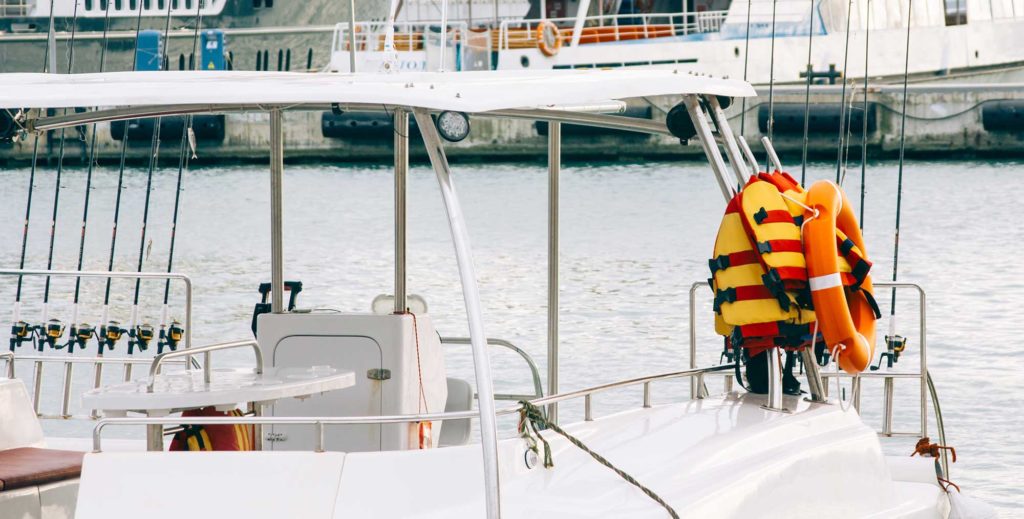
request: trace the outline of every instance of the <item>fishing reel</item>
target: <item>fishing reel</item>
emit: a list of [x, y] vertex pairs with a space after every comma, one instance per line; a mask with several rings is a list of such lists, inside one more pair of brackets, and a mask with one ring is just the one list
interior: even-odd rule
[[57, 348], [57, 342], [63, 335], [65, 330], [65, 326], [59, 319], [50, 319], [47, 322], [36, 327], [36, 332], [39, 338], [37, 345], [38, 351], [43, 351], [45, 345], [49, 345], [52, 348]]
[[99, 353], [102, 355], [105, 349], [113, 350], [115, 345], [120, 341], [123, 335], [127, 330], [121, 327], [119, 322], [113, 320], [102, 326], [98, 335], [99, 341]]
[[[255, 337], [257, 333], [257, 320], [259, 315], [272, 312], [272, 305], [269, 301], [272, 289], [272, 283], [261, 283], [258, 288], [261, 297], [261, 301], [255, 305], [250, 326]], [[301, 281], [284, 281], [284, 291], [289, 293], [289, 299], [287, 305], [287, 311], [291, 311], [295, 309], [297, 298], [303, 289], [303, 285]]]
[[10, 349], [12, 352], [17, 348], [21, 347], [22, 343], [32, 341], [34, 340], [34, 328], [28, 323], [24, 321], [18, 321], [12, 324], [10, 342]]
[[80, 348], [84, 350], [89, 340], [97, 334], [95, 328], [87, 323], [82, 323], [78, 325], [72, 325], [70, 331], [68, 341], [64, 346], [68, 348], [68, 353], [73, 353], [76, 345]]
[[140, 352], [148, 350], [149, 344], [156, 335], [154, 327], [149, 324], [139, 324], [129, 331], [128, 354], [130, 355], [134, 353], [134, 348], [137, 346]]
[[177, 347], [184, 335], [184, 328], [181, 323], [175, 320], [167, 327], [161, 326], [159, 334], [159, 339], [157, 345], [157, 354], [163, 353], [165, 347], [171, 351], [176, 351]]
[[887, 347], [887, 351], [880, 354], [877, 364], [870, 367], [870, 371], [876, 371], [880, 368], [883, 361], [886, 361], [887, 368], [892, 368], [898, 362], [899, 358], [906, 348], [907, 339], [900, 335], [886, 335], [885, 340]]

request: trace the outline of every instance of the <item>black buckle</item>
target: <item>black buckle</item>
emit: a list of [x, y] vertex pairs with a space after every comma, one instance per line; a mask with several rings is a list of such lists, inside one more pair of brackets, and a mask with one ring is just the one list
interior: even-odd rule
[[851, 239], [848, 238], [842, 242], [839, 247], [840, 252], [844, 255], [848, 254], [855, 246]]
[[735, 288], [731, 287], [723, 290], [716, 290], [713, 308], [716, 313], [720, 313], [722, 303], [731, 303], [735, 302], [737, 297]]
[[757, 224], [761, 224], [768, 217], [767, 210], [763, 207], [761, 207], [760, 210], [753, 214], [753, 218]]
[[724, 270], [730, 267], [730, 261], [728, 255], [721, 255], [708, 261], [710, 270], [713, 276], [718, 270]]
[[757, 249], [760, 254], [764, 254], [772, 252], [772, 248], [770, 242], [767, 241], [763, 242], [756, 242]]
[[793, 218], [794, 224], [798, 226], [798, 227], [802, 226], [802, 225], [804, 221], [804, 216], [802, 215], [796, 215], [798, 216], [793, 216]]
[[781, 308], [786, 312], [790, 309], [791, 302], [785, 291], [785, 288], [777, 269], [772, 269], [762, 276], [762, 281], [771, 294], [777, 299]]

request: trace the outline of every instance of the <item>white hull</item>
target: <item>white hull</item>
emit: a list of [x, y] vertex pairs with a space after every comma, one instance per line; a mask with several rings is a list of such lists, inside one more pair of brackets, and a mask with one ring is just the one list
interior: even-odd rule
[[[935, 482], [933, 459], [900, 460], [893, 470], [883, 455], [875, 432], [863, 424], [854, 411], [843, 412], [839, 405], [813, 405], [787, 396], [786, 405], [796, 410], [790, 414], [762, 410], [760, 396], [735, 394], [636, 410], [566, 427], [569, 432], [665, 499], [683, 517], [827, 517], [946, 518], [950, 506], [945, 494]], [[338, 518], [347, 517], [408, 518], [484, 517], [485, 509], [479, 444], [439, 449], [356, 453], [272, 452], [250, 453], [99, 453], [86, 456], [78, 508], [78, 519], [136, 517], [141, 509], [151, 518], [177, 518], [201, 508], [205, 516]], [[526, 443], [517, 437], [498, 443], [503, 517], [665, 517], [666, 513], [657, 503], [551, 431], [543, 433], [553, 449], [554, 468], [526, 467]]]

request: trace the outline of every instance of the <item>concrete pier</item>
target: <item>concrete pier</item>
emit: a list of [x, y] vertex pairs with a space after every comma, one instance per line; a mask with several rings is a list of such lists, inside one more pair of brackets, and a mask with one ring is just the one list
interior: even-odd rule
[[[1024, 157], [1024, 84], [955, 84], [931, 83], [909, 85], [906, 127], [906, 150], [909, 157], [942, 158], [990, 155]], [[861, 144], [866, 142], [870, 159], [896, 156], [899, 151], [903, 85], [874, 85], [867, 88], [868, 109], [865, 113], [863, 85], [848, 85], [843, 110], [841, 85], [811, 87], [808, 151], [812, 158], [835, 159], [839, 140], [839, 113], [847, 114], [843, 121], [851, 162], [859, 161]], [[383, 137], [389, 128], [379, 128], [365, 138], [332, 138], [323, 136], [321, 111], [295, 111], [285, 113], [285, 144], [287, 160], [333, 162], [390, 160], [393, 139]], [[447, 145], [452, 160], [540, 160], [545, 154], [547, 140], [535, 122], [472, 116], [472, 133], [464, 141]], [[600, 132], [580, 132], [564, 124], [562, 154], [566, 160], [639, 160], [704, 156], [697, 144], [685, 145], [670, 137]], [[226, 114], [223, 139], [198, 141], [196, 164], [266, 161], [268, 154], [268, 116], [263, 113]], [[804, 85], [775, 86], [773, 141], [785, 164], [798, 163], [803, 150]], [[743, 103], [736, 101], [727, 109], [733, 130], [744, 134], [754, 150], [760, 150], [759, 139], [767, 132], [768, 88], [759, 88], [759, 96]], [[85, 162], [91, 126], [66, 131], [65, 162], [70, 165]], [[109, 123], [97, 124], [96, 160], [104, 164], [119, 161], [122, 142], [112, 138]], [[0, 165], [26, 164], [32, 157], [32, 137], [25, 142], [0, 144]], [[663, 98], [632, 100], [631, 107], [650, 113], [652, 118], [660, 120], [679, 99]], [[175, 132], [162, 132], [160, 160], [176, 164], [181, 137], [180, 128]], [[147, 138], [129, 142], [127, 159], [134, 163], [149, 161], [151, 141]], [[41, 160], [54, 162], [59, 146], [59, 132], [51, 132], [40, 142]], [[423, 146], [413, 145], [410, 150], [415, 158]], [[868, 123], [867, 139], [862, 139], [865, 115]]]

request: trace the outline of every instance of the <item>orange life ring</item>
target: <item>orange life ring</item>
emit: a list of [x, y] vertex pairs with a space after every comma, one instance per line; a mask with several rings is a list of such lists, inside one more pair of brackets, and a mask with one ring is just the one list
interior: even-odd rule
[[546, 56], [552, 57], [558, 53], [562, 45], [562, 40], [560, 32], [557, 26], [552, 21], [544, 20], [537, 25], [536, 36], [538, 49]]
[[848, 373], [857, 374], [866, 369], [874, 355], [875, 343], [875, 310], [869, 299], [873, 289], [870, 277], [866, 275], [858, 290], [844, 287], [838, 264], [837, 229], [842, 230], [867, 259], [863, 237], [852, 208], [845, 195], [835, 183], [823, 180], [815, 183], [808, 190], [805, 203], [814, 210], [806, 213], [803, 236], [808, 277], [815, 312], [820, 330], [830, 351], [838, 354], [839, 366]]
[[[255, 450], [254, 442], [255, 438], [253, 426], [237, 424], [211, 425], [191, 425], [185, 424], [182, 431], [174, 436], [170, 446], [170, 451], [248, 451]], [[181, 417], [218, 417], [229, 416], [238, 417], [244, 414], [238, 409], [226, 412], [219, 412], [213, 407], [206, 407], [201, 409], [184, 411]]]

